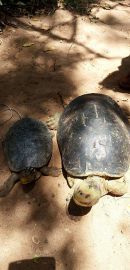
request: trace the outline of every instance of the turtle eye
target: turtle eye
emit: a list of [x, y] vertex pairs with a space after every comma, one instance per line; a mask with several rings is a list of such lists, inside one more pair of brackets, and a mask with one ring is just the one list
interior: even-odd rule
[[82, 197], [83, 194], [80, 190], [79, 192]]

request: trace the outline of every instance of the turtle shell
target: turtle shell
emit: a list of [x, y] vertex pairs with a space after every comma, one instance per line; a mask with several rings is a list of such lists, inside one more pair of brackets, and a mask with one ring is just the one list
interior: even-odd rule
[[52, 153], [52, 140], [51, 135], [46, 125], [40, 121], [34, 119], [28, 118], [24, 118], [18, 121], [10, 128], [5, 137], [4, 144], [4, 149], [5, 153], [8, 163], [9, 167], [11, 170], [16, 172], [21, 171], [28, 168], [38, 168], [43, 166], [47, 164], [49, 161], [51, 157]]
[[100, 94], [85, 94], [74, 99], [65, 109], [59, 121], [58, 128], [58, 133], [57, 137], [62, 159], [63, 166], [67, 173], [75, 177], [82, 176], [93, 175], [93, 174], [102, 176], [117, 177], [123, 176], [126, 171], [128, 170], [130, 161], [130, 132], [128, 120], [122, 110], [114, 100], [108, 96]]

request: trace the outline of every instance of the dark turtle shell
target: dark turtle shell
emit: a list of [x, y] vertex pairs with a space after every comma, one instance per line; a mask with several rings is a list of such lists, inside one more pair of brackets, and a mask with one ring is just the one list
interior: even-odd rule
[[15, 123], [9, 130], [5, 136], [4, 147], [5, 154], [8, 162], [9, 167], [11, 170], [16, 172], [21, 171], [28, 168], [38, 168], [43, 166], [47, 164], [49, 161], [51, 157], [52, 153], [52, 140], [51, 135], [46, 125], [40, 121], [34, 119], [28, 118], [23, 118]]
[[65, 109], [59, 121], [58, 130], [58, 135], [57, 137], [62, 159], [63, 167], [70, 175], [75, 176], [99, 175], [103, 176], [118, 177], [123, 176], [128, 169], [130, 161], [130, 132], [128, 120], [123, 112], [116, 102], [106, 95], [98, 94], [85, 94], [74, 99]]

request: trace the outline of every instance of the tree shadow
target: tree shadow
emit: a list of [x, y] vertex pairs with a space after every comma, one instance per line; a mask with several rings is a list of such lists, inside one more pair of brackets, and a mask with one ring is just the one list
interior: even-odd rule
[[[18, 1], [5, 0], [1, 2], [4, 4], [1, 6], [2, 10], [6, 13], [14, 16], [14, 14], [19, 15], [28, 14], [26, 15], [31, 15], [36, 13], [39, 12], [39, 14], [44, 11], [45, 12], [55, 11], [58, 7], [67, 9], [72, 11], [78, 14], [85, 15], [90, 13], [91, 9], [95, 3], [100, 3], [100, 0], [78, 0], [80, 1], [74, 0], [65, 0], [61, 1], [53, 0], [49, 1], [45, 0], [41, 1], [35, 1], [27, 0], [29, 1], [24, 0], [22, 1]], [[21, 2], [24, 4], [22, 6]]]
[[[85, 61], [86, 59], [85, 57], [84, 59], [81, 53], [78, 54], [78, 58], [77, 56], [77, 52], [76, 55], [71, 51], [70, 53], [71, 46], [74, 45], [86, 51], [86, 53], [90, 53], [94, 54], [95, 58], [103, 58], [108, 59], [112, 57], [108, 57], [102, 53], [95, 52], [97, 51], [89, 47], [83, 42], [79, 42], [77, 39], [78, 19], [78, 18], [75, 14], [71, 13], [72, 17], [69, 21], [62, 22], [58, 23], [55, 21], [55, 15], [59, 14], [59, 18], [61, 16], [60, 13], [63, 10], [57, 10], [53, 17], [52, 16], [52, 21], [48, 29], [41, 29], [40, 27], [33, 25], [30, 23], [29, 25], [26, 23], [16, 18], [15, 19], [16, 24], [20, 27], [18, 28], [25, 29], [26, 31], [30, 30], [31, 31], [35, 31], [40, 34], [47, 37], [47, 41], [49, 41], [51, 39], [54, 41], [61, 41], [71, 45], [70, 46], [68, 50], [68, 53], [65, 54], [65, 57], [68, 61], [72, 58], [71, 62], [74, 64], [78, 63], [80, 61]], [[62, 29], [62, 27], [70, 27], [71, 31], [71, 34], [69, 38], [62, 35], [62, 30], [58, 35], [57, 30], [58, 27]], [[119, 36], [112, 38], [114, 39], [118, 37]], [[43, 44], [46, 45], [46, 43]]]
[[[39, 114], [43, 116], [48, 114], [49, 108], [47, 103], [49, 99], [55, 103], [59, 103], [59, 98], [57, 94], [59, 92], [65, 97], [73, 95], [76, 95], [76, 86], [70, 72], [70, 74], [64, 72], [65, 68], [73, 69], [78, 62], [82, 62], [86, 60], [82, 52], [77, 53], [71, 50], [71, 46], [75, 45], [87, 52], [93, 53], [97, 57], [104, 57], [104, 55], [95, 52], [86, 46], [76, 40], [77, 28], [77, 19], [74, 15], [69, 22], [56, 24], [54, 16], [51, 21], [52, 26], [47, 30], [42, 29], [33, 25], [29, 26], [24, 22], [20, 22], [21, 28], [25, 30], [24, 34], [14, 35], [14, 39], [10, 39], [9, 46], [13, 49], [9, 56], [8, 60], [13, 69], [0, 74], [0, 98], [3, 103], [12, 104], [20, 109], [23, 114], [34, 116]], [[59, 46], [59, 51], [47, 47], [52, 40], [56, 42], [62, 41], [67, 45], [68, 43], [68, 51], [63, 51]], [[71, 30], [71, 36], [68, 38], [62, 36], [61, 31], [59, 35], [54, 31], [58, 28], [56, 27], [69, 26]], [[30, 35], [28, 31], [36, 31], [44, 39], [40, 42], [33, 38], [30, 38]], [[29, 47], [30, 42], [33, 45]], [[53, 110], [52, 105], [50, 110]]]
[[40, 270], [56, 270], [56, 263], [54, 258], [52, 257], [35, 257], [34, 259], [30, 259], [22, 260], [10, 263], [8, 269], [9, 270], [37, 270], [35, 269]]

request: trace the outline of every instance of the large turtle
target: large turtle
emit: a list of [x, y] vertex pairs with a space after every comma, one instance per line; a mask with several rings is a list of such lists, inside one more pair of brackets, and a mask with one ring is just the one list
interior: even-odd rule
[[67, 174], [68, 185], [73, 188], [73, 199], [75, 203], [81, 206], [89, 207], [93, 205], [104, 195], [110, 192], [116, 195], [124, 195], [127, 191], [127, 182], [124, 176], [129, 167], [130, 159], [130, 132], [128, 120], [123, 112], [116, 102], [113, 99], [106, 95], [92, 93], [94, 94], [85, 94], [74, 99], [64, 110], [59, 120], [57, 138], [62, 160], [63, 167]]
[[42, 175], [40, 174], [47, 175], [58, 176], [60, 173], [60, 169], [55, 168], [47, 166], [52, 154], [52, 137], [47, 126], [41, 121], [26, 117], [19, 120], [9, 129], [5, 137], [3, 144], [5, 155], [10, 169], [12, 173], [4, 184], [0, 189], [0, 197], [7, 195], [17, 181], [20, 180], [22, 184], [26, 184], [36, 180]]

